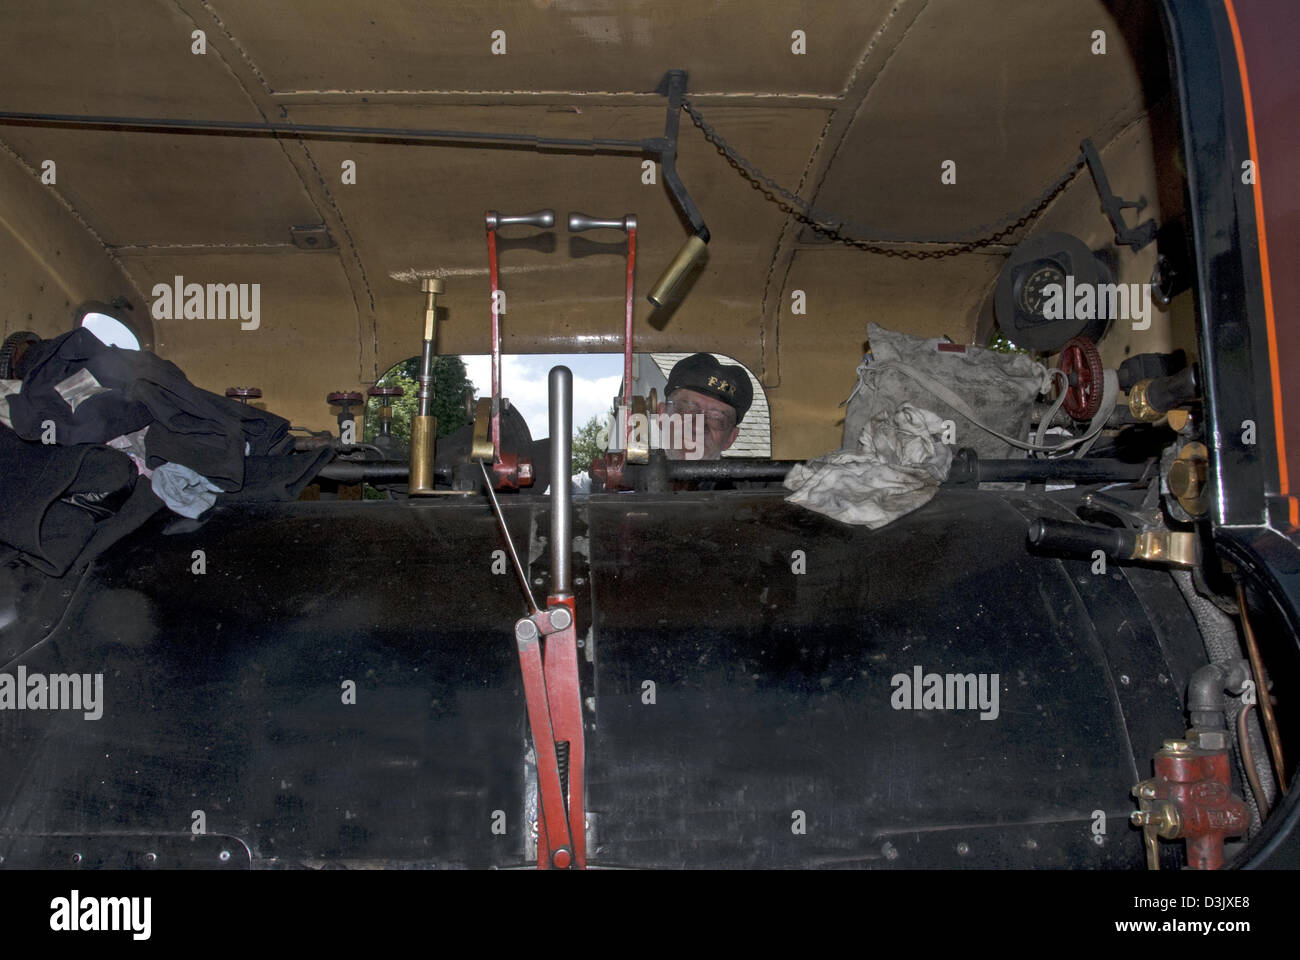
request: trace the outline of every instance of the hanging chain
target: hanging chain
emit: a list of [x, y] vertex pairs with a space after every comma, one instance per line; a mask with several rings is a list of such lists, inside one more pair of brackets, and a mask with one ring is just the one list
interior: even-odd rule
[[[948, 240], [936, 240], [932, 237], [917, 237], [870, 241], [856, 238], [850, 234], [870, 234], [871, 228], [838, 217], [813, 205], [779, 185], [731, 146], [686, 100], [681, 105], [709, 143], [757, 190], [786, 213], [828, 239], [874, 253], [908, 259], [934, 259], [958, 255], [1001, 243], [1021, 229], [1045, 209], [1070, 182], [1085, 162], [1082, 153], [1038, 196], [1023, 207], [994, 221], [960, 233]], [[941, 250], [898, 249], [891, 244], [954, 243]]]

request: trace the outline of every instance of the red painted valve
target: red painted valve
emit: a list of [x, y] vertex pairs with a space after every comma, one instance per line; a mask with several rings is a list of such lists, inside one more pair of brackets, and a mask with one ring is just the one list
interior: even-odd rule
[[1223, 866], [1223, 844], [1225, 839], [1246, 834], [1248, 824], [1248, 813], [1244, 802], [1231, 792], [1230, 764], [1227, 751], [1199, 749], [1187, 742], [1170, 740], [1154, 757], [1155, 778], [1139, 783], [1134, 789], [1141, 808], [1132, 815], [1133, 824], [1143, 828], [1150, 868], [1158, 870], [1157, 836], [1168, 839], [1181, 838], [1186, 840], [1189, 866], [1193, 869], [1215, 870]]
[[365, 397], [359, 392], [338, 391], [329, 393], [326, 400], [332, 405], [337, 405], [342, 409], [337, 418], [341, 437], [345, 429], [345, 424], [349, 422], [355, 422], [351, 410], [351, 405], [361, 403]]

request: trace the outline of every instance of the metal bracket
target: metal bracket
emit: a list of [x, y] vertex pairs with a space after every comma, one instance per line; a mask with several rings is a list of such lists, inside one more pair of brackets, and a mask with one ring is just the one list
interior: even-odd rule
[[1135, 252], [1152, 242], [1156, 237], [1157, 225], [1153, 219], [1149, 219], [1130, 229], [1125, 223], [1122, 214], [1123, 209], [1133, 209], [1139, 213], [1147, 207], [1145, 197], [1140, 195], [1137, 201], [1126, 201], [1112, 193], [1100, 156], [1090, 139], [1084, 139], [1080, 146], [1099, 194], [1103, 208], [1114, 230], [1116, 243], [1129, 246]]
[[687, 220], [693, 233], [706, 243], [710, 240], [710, 234], [700, 212], [686, 190], [676, 171], [675, 167], [681, 106], [686, 94], [687, 74], [681, 70], [671, 70], [666, 73], [656, 92], [666, 96], [668, 101], [664, 138], [656, 144], [665, 184]]
[[673, 70], [665, 74], [657, 92], [668, 97], [664, 139], [653, 143], [659, 159], [664, 181], [673, 199], [688, 222], [692, 233], [654, 285], [647, 298], [655, 308], [662, 308], [673, 299], [681, 282], [692, 266], [700, 260], [711, 235], [700, 213], [677, 174], [675, 163], [676, 159], [680, 114], [686, 91], [687, 77], [685, 71]]
[[492, 407], [492, 398], [484, 397], [477, 400], [474, 418], [470, 460], [486, 461], [490, 463], [494, 461], [494, 453], [491, 435]]

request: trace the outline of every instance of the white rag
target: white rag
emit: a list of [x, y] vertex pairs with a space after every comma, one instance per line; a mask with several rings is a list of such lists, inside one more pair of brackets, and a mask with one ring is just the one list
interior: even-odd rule
[[891, 411], [878, 412], [861, 430], [855, 451], [840, 451], [791, 468], [784, 485], [793, 491], [786, 500], [844, 522], [876, 529], [932, 500], [950, 470], [953, 450], [942, 442], [945, 421], [932, 412], [904, 402]]

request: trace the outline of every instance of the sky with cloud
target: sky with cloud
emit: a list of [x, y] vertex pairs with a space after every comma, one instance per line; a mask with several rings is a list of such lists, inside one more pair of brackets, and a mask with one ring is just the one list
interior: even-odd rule
[[[532, 436], [536, 439], [549, 436], [548, 378], [551, 367], [562, 364], [573, 372], [573, 423], [575, 432], [594, 415], [603, 422], [610, 409], [612, 400], [621, 389], [623, 360], [622, 354], [529, 355], [510, 354], [502, 356], [502, 394], [516, 406], [527, 422]], [[479, 397], [491, 397], [491, 357], [482, 356], [463, 356], [468, 376], [477, 389]]]

